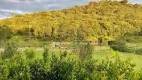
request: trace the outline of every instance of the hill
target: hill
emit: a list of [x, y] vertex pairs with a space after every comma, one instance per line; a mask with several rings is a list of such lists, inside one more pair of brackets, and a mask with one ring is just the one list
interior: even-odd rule
[[121, 36], [129, 34], [140, 34], [142, 29], [142, 5], [138, 4], [128, 4], [122, 1], [121, 2], [115, 1], [102, 1], [100, 2], [91, 2], [87, 5], [79, 6], [72, 7], [74, 8], [60, 10], [52, 11], [48, 12], [48, 11], [34, 13], [21, 15], [16, 15], [10, 18], [5, 19], [0, 21], [1, 26], [5, 25], [9, 27], [14, 33], [16, 35], [20, 35], [31, 36], [37, 38], [46, 38], [52, 40], [65, 40], [69, 41], [78, 39], [89, 40], [94, 40], [99, 38], [100, 37], [105, 37], [112, 38]]

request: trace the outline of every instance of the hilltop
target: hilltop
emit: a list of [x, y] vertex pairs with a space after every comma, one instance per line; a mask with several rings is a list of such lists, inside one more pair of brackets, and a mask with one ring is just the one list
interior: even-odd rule
[[9, 27], [13, 32], [15, 35], [19, 35], [30, 36], [37, 38], [47, 38], [53, 40], [69, 40], [67, 41], [74, 40], [80, 38], [84, 40], [91, 40], [96, 39], [100, 37], [106, 37], [110, 38], [117, 37], [129, 34], [141, 34], [142, 26], [142, 5], [138, 4], [130, 4], [120, 1], [122, 2], [114, 1], [106, 1], [102, 2], [91, 2], [87, 5], [80, 6], [76, 6], [69, 9], [58, 10], [54, 11], [50, 11], [38, 12], [29, 14], [19, 15], [15, 15], [10, 18], [5, 19], [0, 21], [1, 26], [5, 25]]

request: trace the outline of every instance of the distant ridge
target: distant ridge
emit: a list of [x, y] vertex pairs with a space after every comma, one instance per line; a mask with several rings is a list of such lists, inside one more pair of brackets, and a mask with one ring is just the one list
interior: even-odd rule
[[[50, 39], [55, 39], [59, 40], [59, 39], [71, 41], [69, 40], [75, 40], [78, 36], [82, 36], [84, 40], [92, 40], [96, 39], [100, 37], [108, 37], [110, 38], [117, 37], [129, 34], [138, 34], [142, 32], [142, 6], [141, 4], [129, 4], [126, 2], [120, 1], [122, 2], [116, 1], [102, 1], [100, 2], [91, 2], [87, 5], [80, 6], [76, 6], [68, 9], [49, 11], [39, 12], [28, 14], [20, 15], [16, 15], [11, 18], [0, 20], [0, 25], [5, 25], [11, 28], [15, 34], [20, 35], [24, 35], [24, 34], [29, 35], [33, 34], [32, 35], [39, 38], [42, 37]], [[31, 31], [33, 32], [26, 34]]]

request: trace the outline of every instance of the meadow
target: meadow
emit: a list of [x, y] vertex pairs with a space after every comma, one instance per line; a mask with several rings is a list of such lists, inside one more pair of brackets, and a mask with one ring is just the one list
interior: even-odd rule
[[85, 79], [92, 80], [112, 80], [116, 79], [120, 80], [125, 79], [140, 80], [142, 79], [141, 66], [142, 66], [141, 62], [142, 56], [137, 54], [129, 53], [124, 53], [112, 50], [109, 46], [93, 46], [93, 45], [89, 43], [79, 42], [74, 46], [68, 47], [67, 48], [58, 46], [59, 47], [52, 47], [48, 45], [43, 48], [44, 47], [30, 47], [18, 48], [14, 43], [8, 42], [10, 43], [7, 43], [5, 48], [1, 51], [0, 62], [0, 79], [3, 80], [42, 80], [56, 80], [54, 79], [61, 80], [87, 80]]
[[[142, 59], [142, 55], [137, 54], [133, 53], [129, 53], [123, 52], [115, 51], [111, 49], [103, 50], [96, 50], [94, 49], [93, 53], [92, 56], [93, 54], [93, 59], [95, 59], [99, 60], [99, 61], [107, 59], [105, 58], [110, 58], [108, 59], [113, 60], [114, 53], [117, 53], [123, 61], [124, 60], [130, 59], [132, 63], [136, 64], [135, 70], [136, 68], [138, 70], [142, 68], [142, 61], [141, 63]], [[53, 53], [54, 54], [59, 57], [62, 53], [61, 53], [62, 52], [66, 51], [65, 49], [61, 50], [61, 52], [60, 51], [60, 49], [58, 48], [50, 48], [49, 51], [50, 57]], [[43, 52], [43, 50], [45, 49], [41, 48], [37, 50], [34, 48], [32, 49], [36, 50], [36, 56], [35, 54], [36, 58], [42, 58]], [[70, 52], [68, 54], [70, 58], [77, 59], [78, 59], [78, 54]], [[99, 47], [98, 45], [97, 47]]]

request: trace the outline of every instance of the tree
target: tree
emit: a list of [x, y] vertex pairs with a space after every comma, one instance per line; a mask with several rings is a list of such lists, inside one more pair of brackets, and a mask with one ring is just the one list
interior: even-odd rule
[[81, 27], [79, 27], [77, 31], [77, 41], [81, 41], [85, 39], [85, 35], [84, 34]]
[[127, 4], [128, 2], [128, 0], [122, 0], [121, 3], [123, 4]]
[[49, 51], [48, 53], [49, 49], [45, 46], [43, 55], [43, 59], [45, 63], [48, 61]]
[[[91, 2], [87, 5], [79, 6], [68, 9], [59, 10], [55, 11], [45, 12], [39, 12], [30, 14], [26, 14], [21, 16], [17, 16], [7, 19], [2, 20], [1, 19], [0, 24], [9, 26], [12, 31], [14, 32], [28, 32], [24, 30], [27, 25], [28, 30], [29, 29], [31, 29], [31, 35], [34, 35], [34, 38], [41, 38], [50, 40], [54, 40], [59, 41], [59, 40], [64, 41], [72, 41], [76, 39], [80, 40], [84, 40], [88, 37], [93, 37], [97, 38], [101, 36], [117, 37], [119, 37], [125, 34], [127, 34], [139, 33], [142, 26], [142, 20], [141, 22], [142, 16], [142, 5], [140, 5], [128, 4], [128, 0], [123, 0], [119, 1], [113, 0], [101, 0], [104, 2]], [[17, 33], [16, 33], [16, 35], [20, 35]], [[31, 27], [28, 26], [30, 25]], [[23, 33], [26, 34], [28, 33]]]
[[12, 30], [8, 27], [4, 25], [5, 26], [0, 26], [0, 41], [10, 39], [12, 36]]
[[16, 44], [12, 42], [8, 42], [3, 53], [2, 52], [1, 56], [3, 60], [9, 58], [9, 59], [13, 57], [15, 53], [16, 54], [17, 53], [17, 49], [18, 49]]

